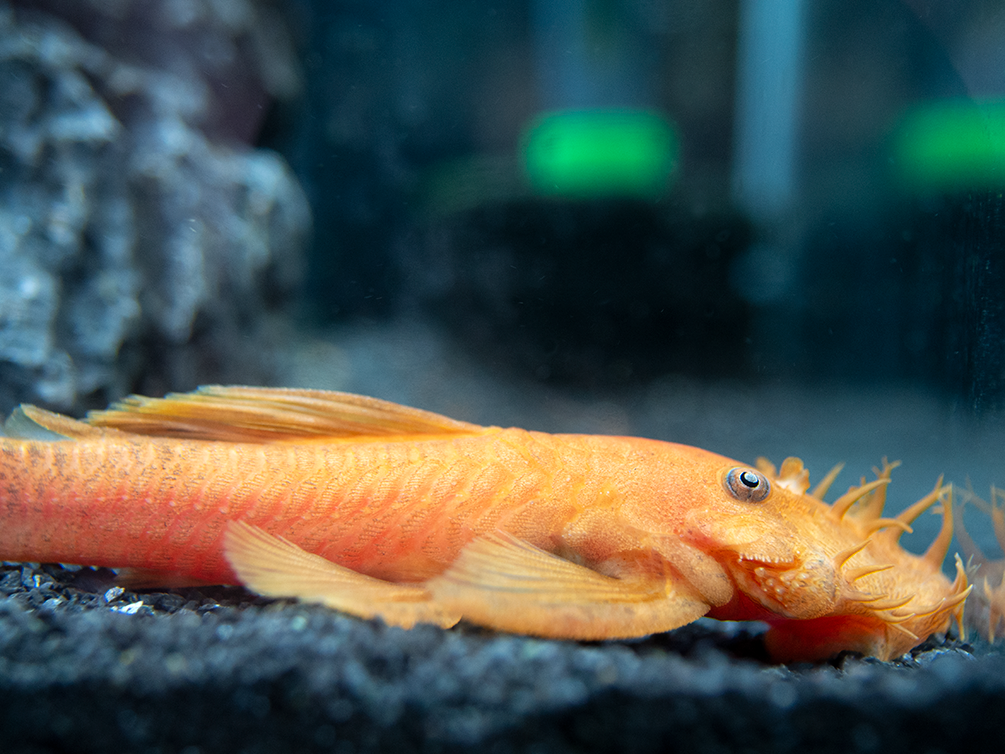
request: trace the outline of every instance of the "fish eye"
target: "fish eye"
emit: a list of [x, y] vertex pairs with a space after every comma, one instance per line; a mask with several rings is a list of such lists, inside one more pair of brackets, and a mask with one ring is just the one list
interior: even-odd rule
[[770, 484], [766, 477], [753, 469], [742, 467], [730, 469], [725, 479], [725, 487], [732, 496], [741, 502], [759, 502], [765, 499], [770, 492]]

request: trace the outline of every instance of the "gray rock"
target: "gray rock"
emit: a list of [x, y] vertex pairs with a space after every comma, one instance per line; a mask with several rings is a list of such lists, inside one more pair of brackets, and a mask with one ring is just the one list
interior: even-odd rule
[[[85, 40], [69, 24], [40, 11], [22, 11], [0, 1], [0, 404], [34, 400], [71, 410], [90, 394], [119, 395], [148, 378], [144, 370], [159, 369], [179, 388], [186, 382], [226, 376], [227, 369], [264, 377], [261, 361], [261, 323], [275, 292], [291, 291], [300, 276], [302, 250], [312, 223], [305, 196], [283, 160], [273, 152], [253, 149], [219, 127], [222, 105], [176, 38], [160, 49], [168, 63], [158, 66], [158, 49], [146, 48], [146, 59], [134, 50], [110, 51]], [[226, 51], [227, 35], [247, 34], [238, 11], [254, 7], [243, 2], [188, 4], [197, 16], [175, 19]], [[194, 322], [212, 339], [213, 358], [191, 370]], [[260, 120], [261, 100], [251, 96], [229, 108], [227, 116]], [[210, 7], [232, 10], [230, 27], [196, 12]], [[272, 88], [288, 92], [292, 84], [274, 72]], [[106, 4], [134, 24], [126, 3]], [[78, 13], [85, 4], [51, 4]]]

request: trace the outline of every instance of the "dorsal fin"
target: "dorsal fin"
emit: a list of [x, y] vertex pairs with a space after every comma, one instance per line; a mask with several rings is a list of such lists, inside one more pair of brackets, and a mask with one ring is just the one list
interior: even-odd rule
[[332, 391], [250, 387], [204, 386], [191, 393], [172, 394], [160, 399], [133, 395], [115, 404], [108, 410], [89, 413], [87, 420], [90, 425], [113, 428], [143, 435], [197, 439], [264, 443], [307, 439], [380, 437], [410, 435], [458, 435], [479, 433], [484, 429], [478, 425], [454, 420], [434, 413], [368, 397]]
[[103, 435], [103, 430], [63, 415], [28, 404], [24, 404], [14, 409], [3, 425], [3, 435], [10, 438], [48, 442], [78, 439]]

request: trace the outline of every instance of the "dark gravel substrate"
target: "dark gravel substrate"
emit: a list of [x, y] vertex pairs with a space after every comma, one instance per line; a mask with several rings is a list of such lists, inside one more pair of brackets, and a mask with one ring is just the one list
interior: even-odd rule
[[425, 627], [404, 631], [339, 615], [323, 608], [264, 602], [235, 590], [135, 594], [114, 588], [110, 572], [13, 565], [0, 572], [0, 714], [5, 752], [92, 751], [168, 752], [441, 751], [621, 751], [926, 752], [991, 748], [1004, 742], [1005, 659], [997, 649], [954, 642], [928, 644], [900, 662], [884, 663], [849, 657], [824, 665], [772, 666], [764, 661], [756, 627], [704, 621], [646, 641], [597, 644], [535, 640], [463, 628], [446, 631]]

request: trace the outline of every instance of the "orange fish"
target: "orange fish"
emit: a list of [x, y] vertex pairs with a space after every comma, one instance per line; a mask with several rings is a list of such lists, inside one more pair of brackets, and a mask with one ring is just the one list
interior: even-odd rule
[[[778, 471], [764, 460], [755, 469], [698, 448], [640, 438], [555, 434], [480, 426], [370, 398], [326, 391], [210, 387], [158, 400], [134, 396], [81, 422], [31, 406], [22, 406], [8, 418], [0, 445], [0, 558], [126, 568], [132, 584], [239, 583], [262, 595], [297, 598], [407, 628], [420, 621], [449, 627], [462, 618], [491, 628], [548, 637], [592, 640], [641, 636], [671, 629], [704, 617], [768, 622], [767, 646], [777, 660], [825, 658], [847, 649], [888, 660], [961, 618], [969, 588], [959, 558], [953, 583], [940, 570], [952, 536], [951, 488], [938, 482], [932, 492], [892, 520], [881, 516], [892, 464], [830, 505], [821, 501], [838, 468], [811, 492], [801, 461], [790, 457]], [[943, 512], [942, 530], [925, 555], [915, 556], [899, 547], [898, 537], [920, 513], [939, 501]]]

